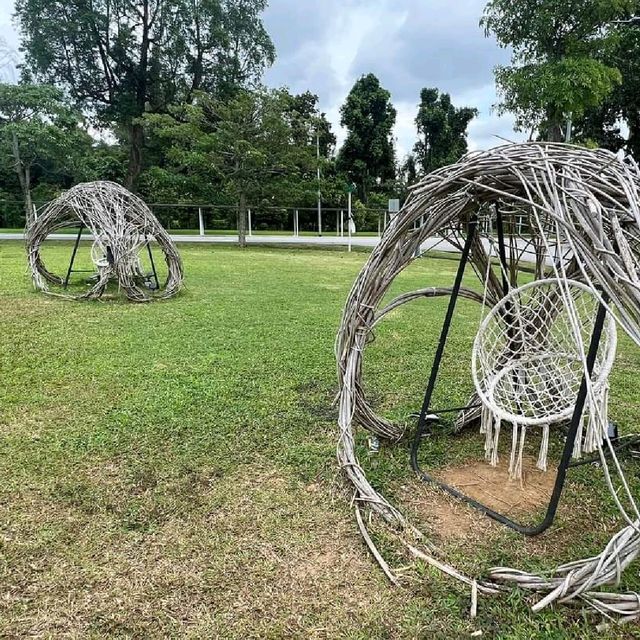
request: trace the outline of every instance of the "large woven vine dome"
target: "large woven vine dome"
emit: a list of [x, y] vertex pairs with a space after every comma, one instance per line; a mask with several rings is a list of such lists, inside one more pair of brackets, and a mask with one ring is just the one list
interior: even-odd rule
[[[640, 553], [640, 512], [618, 465], [611, 474], [619, 473], [622, 491], [612, 493], [625, 524], [599, 555], [558, 567], [552, 575], [542, 576], [515, 569], [495, 568], [476, 578], [465, 575], [439, 555], [432, 544], [408, 522], [401, 510], [389, 502], [371, 483], [356, 454], [355, 434], [358, 427], [393, 442], [403, 437], [405, 427], [377, 414], [368, 400], [362, 378], [367, 345], [372, 341], [376, 326], [393, 310], [413, 300], [451, 295], [451, 287], [428, 286], [389, 299], [387, 295], [397, 276], [428, 247], [447, 245], [462, 252], [471, 222], [482, 228], [470, 244], [468, 261], [477, 276], [477, 286], [462, 286], [458, 294], [483, 306], [488, 314], [495, 310], [489, 330], [506, 334], [504, 314], [526, 298], [532, 303], [555, 301], [563, 294], [572, 306], [605, 304], [609, 317], [608, 342], [599, 365], [602, 374], [593, 388], [604, 389], [615, 343], [614, 322], [640, 346], [640, 172], [635, 161], [604, 150], [592, 150], [568, 144], [531, 142], [505, 145], [486, 151], [469, 153], [457, 163], [429, 174], [412, 187], [405, 204], [390, 224], [355, 281], [347, 300], [336, 342], [339, 389], [338, 462], [354, 488], [357, 520], [372, 552], [390, 579], [396, 580], [395, 574], [366, 532], [368, 519], [361, 511], [378, 516], [399, 535], [412, 554], [472, 586], [475, 593], [499, 593], [506, 581], [540, 594], [535, 608], [579, 598], [604, 612], [628, 616], [640, 614], [640, 597], [636, 594], [606, 593], [598, 587], [616, 583], [622, 571]], [[510, 223], [511, 237], [501, 275], [491, 227], [497, 209]], [[593, 449], [602, 453], [610, 446], [604, 425], [605, 411], [595, 416], [599, 421], [585, 437]], [[505, 303], [505, 280], [515, 291], [521, 267], [527, 267], [527, 281], [541, 281], [538, 289], [521, 289]], [[503, 364], [500, 354], [490, 350], [480, 354], [485, 369], [498, 375]], [[455, 423], [458, 428], [480, 419], [481, 409], [461, 411]], [[565, 406], [547, 409], [547, 416], [563, 417], [567, 412]], [[500, 343], [481, 335], [476, 344], [483, 348]], [[558, 304], [556, 327], [560, 325], [567, 307]], [[546, 402], [546, 386], [536, 398]], [[603, 463], [610, 488], [609, 468]], [[539, 424], [534, 415], [529, 424]]]

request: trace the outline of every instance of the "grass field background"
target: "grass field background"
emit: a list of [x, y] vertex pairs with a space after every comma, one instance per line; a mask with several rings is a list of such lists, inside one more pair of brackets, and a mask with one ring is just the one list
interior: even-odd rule
[[[23, 245], [17, 241], [0, 243], [0, 637], [102, 638], [203, 637], [236, 638], [459, 638], [481, 629], [485, 638], [640, 638], [635, 624], [595, 631], [601, 617], [573, 606], [531, 614], [520, 592], [481, 601], [477, 619], [468, 619], [468, 590], [426, 567], [409, 563], [383, 536], [377, 539], [395, 564], [406, 564], [402, 588], [391, 587], [368, 555], [356, 528], [346, 488], [335, 464], [336, 413], [332, 403], [337, 388], [332, 345], [349, 288], [367, 257], [366, 253], [181, 245], [186, 273], [186, 290], [174, 300], [139, 306], [118, 300], [77, 303], [34, 293], [26, 271]], [[620, 524], [598, 471], [591, 466], [574, 469], [556, 523], [547, 534], [528, 540], [482, 519], [477, 537], [451, 539], [435, 529], [419, 498], [431, 490], [415, 482], [409, 469], [406, 441], [369, 455], [363, 435], [359, 445], [363, 465], [374, 482], [434, 537], [448, 557], [476, 574], [499, 563], [546, 571], [558, 563], [596, 552]], [[447, 300], [419, 302], [397, 311], [382, 325], [367, 355], [365, 381], [378, 411], [402, 421], [418, 408]], [[471, 388], [468, 358], [480, 311], [471, 303], [460, 303], [444, 365], [437, 402], [463, 401]], [[640, 352], [623, 337], [612, 381], [611, 412], [623, 431], [635, 430], [640, 414]], [[454, 465], [481, 451], [481, 436], [474, 433], [424, 444], [423, 462], [436, 469]], [[426, 258], [409, 267], [394, 286], [394, 291], [452, 283], [456, 262]], [[73, 245], [64, 241], [48, 249], [49, 264], [62, 271]], [[640, 589], [636, 563], [624, 574], [622, 588]], [[624, 463], [637, 492], [637, 462]]]

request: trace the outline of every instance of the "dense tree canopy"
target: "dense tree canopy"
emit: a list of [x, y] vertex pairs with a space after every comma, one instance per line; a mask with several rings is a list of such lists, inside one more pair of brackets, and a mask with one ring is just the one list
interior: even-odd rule
[[33, 214], [32, 193], [34, 180], [51, 178], [64, 182], [66, 174], [81, 173], [80, 164], [75, 162], [81, 150], [87, 151], [90, 146], [90, 136], [79, 127], [80, 115], [70, 107], [59, 89], [46, 85], [18, 85], [0, 84], [0, 162], [5, 171], [12, 170], [18, 181], [24, 200], [25, 215], [28, 221]]
[[[315, 107], [318, 98], [309, 94], [294, 96], [285, 90], [238, 91], [233, 97], [222, 99], [203, 93], [196, 95], [192, 104], [170, 107], [168, 114], [147, 114], [144, 119], [149, 136], [163, 147], [166, 161], [146, 176], [156, 183], [156, 190], [163, 190], [163, 184], [177, 185], [182, 194], [191, 192], [204, 184], [219, 190], [229, 204], [237, 204], [239, 213], [238, 223], [242, 241], [247, 204], [270, 206], [298, 206], [313, 199], [318, 188], [316, 177], [316, 132], [318, 123], [328, 124]], [[333, 135], [327, 130], [324, 144], [326, 152]], [[320, 189], [333, 190], [324, 182]]]
[[341, 115], [341, 123], [347, 130], [347, 136], [338, 156], [338, 166], [357, 186], [359, 195], [365, 203], [370, 190], [376, 186], [395, 179], [396, 173], [394, 148], [392, 134], [396, 119], [396, 111], [390, 102], [390, 93], [383, 88], [375, 75], [369, 73], [356, 81], [340, 111]]
[[493, 33], [502, 47], [512, 47], [512, 66], [497, 67], [496, 78], [502, 101], [500, 109], [515, 113], [519, 128], [535, 127], [546, 139], [559, 140], [563, 138], [562, 127], [567, 118], [580, 118], [587, 109], [597, 107], [621, 81], [621, 72], [598, 55], [607, 47], [612, 34], [611, 23], [629, 15], [634, 10], [635, 0], [491, 0], [487, 5], [481, 22], [487, 33]]
[[16, 0], [16, 14], [22, 34], [22, 46], [25, 56], [24, 75], [62, 87], [92, 116], [97, 125], [112, 128], [126, 143], [130, 151], [127, 178], [128, 185], [133, 187], [142, 168], [143, 134], [139, 118], [146, 112], [161, 112], [170, 104], [190, 101], [195, 91], [205, 90], [216, 95], [228, 95], [237, 88], [249, 86], [258, 80], [265, 66], [272, 62], [275, 54], [273, 45], [260, 20], [260, 14], [267, 4], [265, 0], [97, 0], [88, 3], [84, 0]]
[[424, 174], [457, 161], [467, 152], [467, 128], [469, 123], [478, 113], [477, 109], [467, 107], [457, 108], [453, 106], [449, 94], [445, 93], [440, 94], [439, 90], [434, 88], [424, 88], [421, 92], [418, 113], [415, 121], [418, 131], [419, 139], [414, 148], [415, 159]]
[[[373, 73], [357, 79], [339, 111], [347, 136], [339, 150], [328, 119], [320, 109], [318, 96], [309, 90], [295, 94], [286, 89], [266, 90], [261, 83], [263, 71], [275, 58], [275, 49], [261, 21], [266, 0], [16, 0], [16, 20], [21, 31], [23, 55], [21, 85], [0, 85], [0, 197], [6, 200], [1, 213], [4, 223], [19, 224], [33, 211], [32, 201], [41, 201], [78, 182], [90, 179], [111, 179], [136, 189], [150, 202], [214, 205], [218, 222], [235, 226], [238, 209], [241, 232], [247, 206], [259, 212], [263, 222], [279, 227], [292, 225], [285, 208], [315, 208], [319, 192], [323, 207], [345, 208], [347, 186], [355, 182], [354, 211], [360, 225], [376, 230], [378, 218], [366, 208], [385, 208], [389, 198], [401, 197], [421, 175], [458, 160], [467, 150], [467, 127], [478, 112], [470, 106], [454, 107], [448, 93], [432, 87], [421, 90], [416, 120], [417, 141], [402, 163], [396, 163], [393, 132], [397, 117], [389, 93]], [[496, 71], [502, 111], [514, 112], [518, 125], [544, 138], [561, 139], [568, 118], [573, 120], [575, 140], [616, 150], [623, 146], [640, 157], [640, 19], [640, 0], [490, 0], [480, 23], [513, 53], [511, 64]], [[193, 225], [194, 208], [171, 213], [171, 223]], [[318, 224], [312, 211], [305, 225]]]
[[[614, 37], [610, 38], [609, 45], [601, 54], [605, 63], [616, 67], [621, 73], [622, 81], [603, 102], [600, 106], [586, 110], [584, 116], [576, 121], [574, 130], [576, 139], [616, 151], [624, 146], [636, 158], [640, 158], [640, 22], [632, 21], [616, 25]], [[623, 122], [628, 129], [628, 138], [623, 137], [622, 126]]]

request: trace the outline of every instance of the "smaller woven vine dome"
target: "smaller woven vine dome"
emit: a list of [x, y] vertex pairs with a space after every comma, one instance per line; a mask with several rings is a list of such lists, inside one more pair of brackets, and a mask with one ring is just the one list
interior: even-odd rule
[[[96, 181], [76, 185], [43, 207], [26, 230], [26, 242], [29, 266], [34, 286], [44, 293], [75, 299], [98, 298], [104, 294], [110, 282], [114, 282], [130, 301], [143, 302], [174, 296], [182, 288], [183, 268], [181, 258], [173, 241], [143, 200], [120, 185], [109, 181]], [[63, 228], [79, 227], [78, 240], [84, 228], [92, 234], [91, 259], [95, 272], [88, 282], [92, 285], [88, 291], [74, 295], [66, 290], [77, 247], [76, 243], [66, 277], [54, 273], [45, 266], [41, 253], [42, 245], [49, 235]], [[151, 247], [154, 241], [162, 253], [167, 273], [165, 282], [159, 282]], [[141, 258], [146, 250], [154, 273], [145, 273]], [[151, 274], [154, 286], [149, 286]], [[62, 291], [50, 287], [63, 287]]]

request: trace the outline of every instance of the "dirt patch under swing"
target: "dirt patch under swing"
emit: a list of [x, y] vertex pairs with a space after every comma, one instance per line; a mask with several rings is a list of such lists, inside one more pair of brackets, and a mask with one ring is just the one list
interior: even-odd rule
[[[525, 522], [535, 520], [534, 514], [538, 514], [549, 501], [556, 477], [555, 468], [544, 472], [536, 468], [534, 457], [523, 457], [523, 480], [509, 480], [508, 461], [502, 461], [494, 468], [483, 460], [473, 460], [459, 466], [440, 469], [433, 474], [437, 479], [457, 489], [493, 509], [511, 517], [520, 518]], [[420, 517], [429, 523], [439, 536], [446, 539], [468, 540], [485, 536], [490, 530], [501, 526], [483, 514], [433, 486], [417, 481], [404, 488], [403, 502], [416, 510]]]

